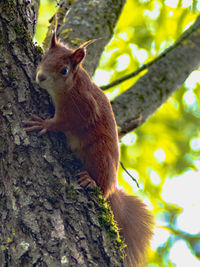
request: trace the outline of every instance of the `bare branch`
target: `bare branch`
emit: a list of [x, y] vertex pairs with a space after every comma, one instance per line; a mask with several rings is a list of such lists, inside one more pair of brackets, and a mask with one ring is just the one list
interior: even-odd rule
[[143, 76], [130, 88], [125, 92], [117, 97], [112, 104], [117, 122], [122, 132], [126, 124], [127, 129], [127, 121], [132, 121], [132, 119], [141, 115], [143, 122], [152, 114], [168, 99], [170, 95], [182, 85], [190, 73], [199, 66], [200, 62], [200, 17], [198, 17], [194, 25], [189, 28], [172, 47], [168, 48], [158, 59], [155, 63], [150, 66], [148, 72]]
[[166, 49], [159, 55], [156, 58], [149, 62], [145, 64], [136, 70], [131, 73], [124, 76], [114, 81], [107, 85], [101, 86], [102, 91], [103, 90], [106, 90], [111, 88], [122, 83], [123, 82], [138, 75], [138, 74], [144, 70], [148, 69], [150, 67], [154, 64], [156, 63], [162, 58], [167, 56], [169, 52], [181, 45], [182, 45], [182, 42], [190, 36], [192, 32], [196, 30], [196, 27], [192, 27], [181, 36], [173, 45]]

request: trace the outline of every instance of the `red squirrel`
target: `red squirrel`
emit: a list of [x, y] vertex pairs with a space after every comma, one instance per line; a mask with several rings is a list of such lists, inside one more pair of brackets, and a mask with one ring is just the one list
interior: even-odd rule
[[32, 115], [30, 120], [25, 122], [26, 131], [38, 130], [40, 136], [48, 131], [61, 131], [65, 133], [67, 137], [67, 141], [72, 150], [82, 162], [86, 171], [79, 174], [79, 182], [82, 187], [90, 187], [99, 186], [101, 189], [105, 198], [109, 200], [116, 221], [117, 221], [121, 237], [125, 239], [126, 249], [125, 266], [131, 266], [138, 267], [143, 265], [152, 234], [152, 229], [153, 221], [150, 213], [142, 202], [135, 196], [129, 196], [117, 189], [116, 184], [119, 159], [118, 134], [116, 123], [110, 102], [102, 91], [94, 84], [86, 71], [82, 66], [82, 63], [86, 53], [85, 45], [80, 46], [77, 50], [73, 50], [56, 40], [56, 31], [54, 31], [50, 42], [50, 46], [48, 50], [44, 55], [37, 69], [36, 80], [42, 88], [46, 89], [52, 98], [55, 108], [55, 114], [53, 118], [44, 120], [36, 115]]

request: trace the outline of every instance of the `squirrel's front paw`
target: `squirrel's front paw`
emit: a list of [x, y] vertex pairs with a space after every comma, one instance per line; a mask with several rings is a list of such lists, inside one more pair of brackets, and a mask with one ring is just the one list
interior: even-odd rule
[[78, 177], [78, 181], [81, 187], [86, 188], [93, 188], [97, 186], [95, 181], [91, 178], [87, 171], [84, 171], [79, 173], [75, 176]]
[[39, 131], [38, 135], [40, 136], [41, 135], [45, 134], [48, 130], [47, 124], [47, 120], [44, 120], [38, 116], [33, 114], [31, 114], [31, 119], [27, 121], [24, 121], [23, 123], [25, 126], [24, 130], [28, 132], [31, 131]]

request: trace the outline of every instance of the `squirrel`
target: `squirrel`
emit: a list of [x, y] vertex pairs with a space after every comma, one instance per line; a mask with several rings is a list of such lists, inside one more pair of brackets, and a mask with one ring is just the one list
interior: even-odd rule
[[120, 236], [124, 239], [127, 246], [125, 250], [126, 254], [124, 261], [125, 266], [130, 267], [132, 266], [137, 267], [142, 266], [145, 262], [145, 256], [152, 236], [153, 220], [151, 214], [141, 200], [136, 196], [128, 196], [122, 191], [117, 189], [116, 184], [119, 159], [118, 133], [116, 123], [110, 102], [106, 96], [98, 86], [93, 83], [89, 75], [81, 65], [86, 54], [86, 46], [91, 42], [81, 45], [78, 49], [74, 50], [57, 40], [55, 29], [48, 49], [42, 58], [40, 63], [37, 69], [36, 80], [40, 87], [46, 89], [51, 96], [55, 109], [55, 114], [53, 118], [44, 120], [36, 115], [31, 115], [31, 119], [24, 122], [26, 132], [38, 130], [38, 135], [42, 135], [49, 131], [61, 131], [65, 133], [69, 145], [72, 150], [82, 162], [85, 170], [78, 175], [80, 185], [85, 188], [99, 186], [103, 193], [104, 198], [109, 201], [116, 221], [120, 230]]

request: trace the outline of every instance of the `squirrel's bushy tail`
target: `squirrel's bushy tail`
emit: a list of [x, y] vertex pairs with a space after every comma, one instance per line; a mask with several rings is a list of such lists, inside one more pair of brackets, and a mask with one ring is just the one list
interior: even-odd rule
[[145, 204], [143, 204], [139, 198], [135, 196], [129, 196], [120, 190], [116, 190], [108, 199], [109, 199], [114, 216], [114, 218], [117, 223], [120, 230], [120, 236], [124, 239], [127, 246], [125, 250], [127, 255], [124, 260], [126, 267], [137, 267], [142, 266], [146, 257], [147, 248], [149, 247], [152, 235], [153, 223], [153, 219], [150, 213], [146, 208]]

